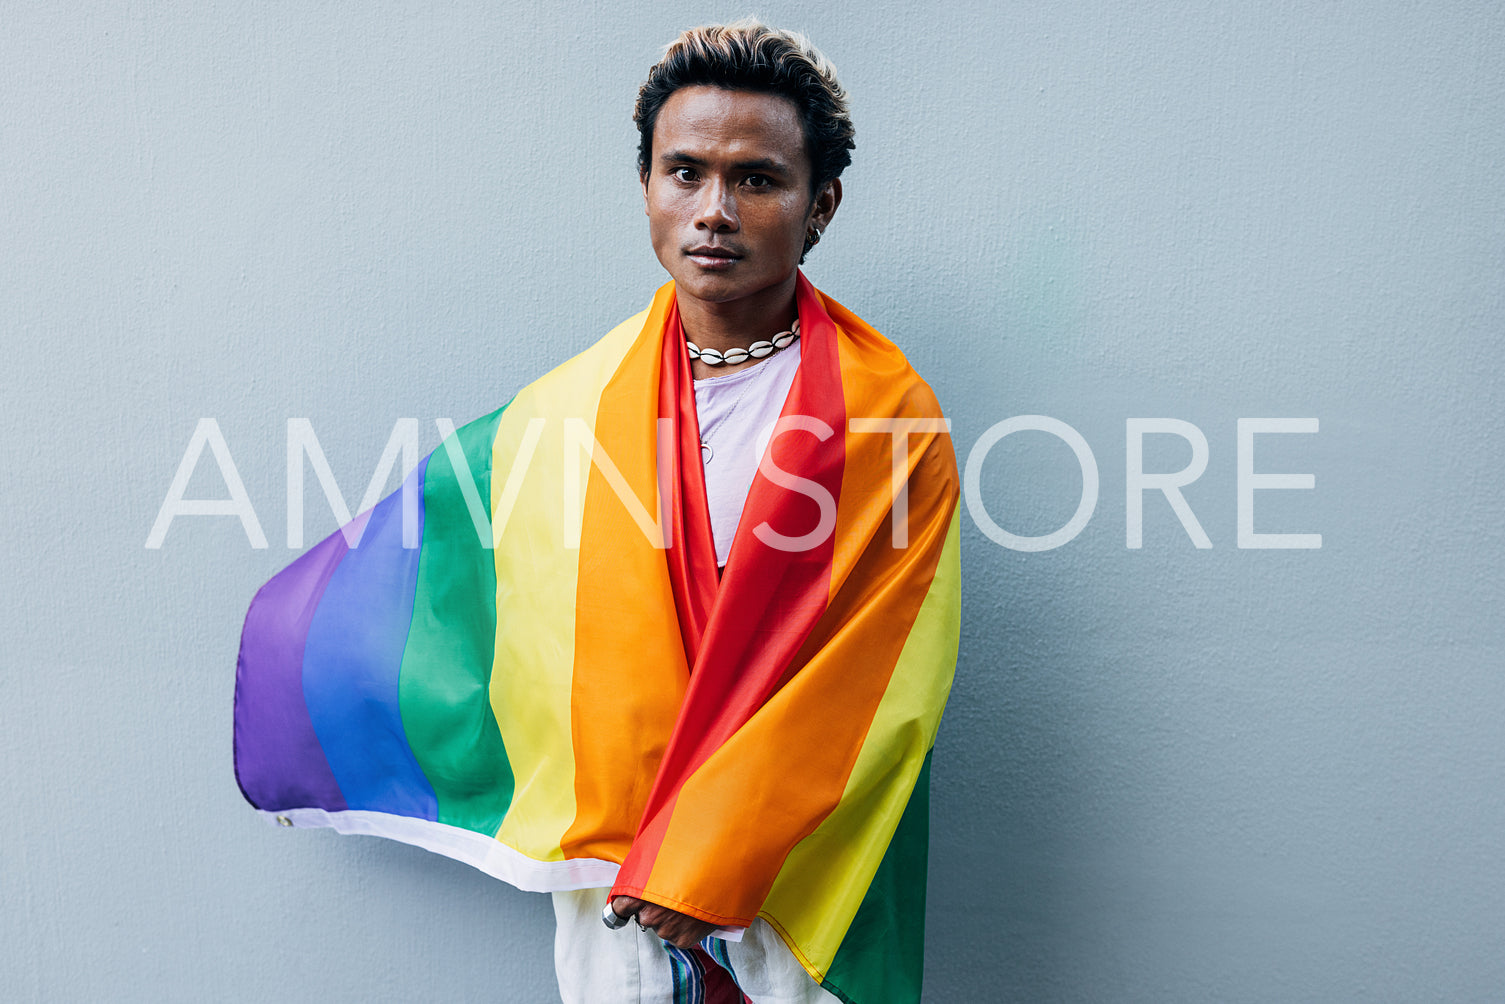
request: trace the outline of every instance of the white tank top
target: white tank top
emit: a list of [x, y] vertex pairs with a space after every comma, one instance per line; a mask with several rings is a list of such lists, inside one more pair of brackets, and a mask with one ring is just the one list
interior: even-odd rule
[[708, 505], [718, 566], [725, 565], [755, 473], [796, 374], [803, 339], [757, 364], [726, 375], [694, 380], [694, 392], [701, 437]]

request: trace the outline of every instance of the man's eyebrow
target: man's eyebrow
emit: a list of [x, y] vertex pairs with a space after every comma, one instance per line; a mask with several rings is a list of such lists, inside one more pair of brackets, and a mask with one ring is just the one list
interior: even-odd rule
[[[788, 166], [770, 157], [735, 162], [732, 167], [738, 170], [754, 170], [788, 174], [790, 170]], [[708, 161], [687, 152], [670, 150], [660, 156], [661, 163], [681, 163], [699, 167], [707, 167]]]

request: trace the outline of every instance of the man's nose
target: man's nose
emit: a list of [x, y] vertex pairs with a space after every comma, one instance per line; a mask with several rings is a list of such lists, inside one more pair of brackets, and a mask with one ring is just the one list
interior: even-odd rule
[[739, 229], [735, 200], [729, 187], [717, 179], [703, 186], [701, 200], [698, 207], [695, 221], [697, 228], [703, 225], [712, 233], [723, 232], [734, 232]]

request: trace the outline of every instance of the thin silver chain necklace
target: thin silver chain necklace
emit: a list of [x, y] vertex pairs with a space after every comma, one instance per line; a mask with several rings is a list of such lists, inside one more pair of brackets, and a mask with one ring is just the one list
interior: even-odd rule
[[[728, 424], [753, 385], [759, 382], [760, 378], [756, 373], [747, 376], [740, 391], [727, 412], [708, 427], [700, 428], [701, 437], [700, 442], [703, 464], [709, 465], [714, 455], [714, 450], [709, 441], [714, 431]], [[765, 368], [760, 365], [754, 369], [760, 371]]]

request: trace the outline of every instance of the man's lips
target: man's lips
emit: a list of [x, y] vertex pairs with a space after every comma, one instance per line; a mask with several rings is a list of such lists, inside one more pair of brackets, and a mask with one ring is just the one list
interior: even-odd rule
[[703, 269], [712, 270], [726, 270], [731, 268], [742, 256], [724, 247], [714, 246], [698, 246], [685, 251], [686, 256], [693, 262]]

